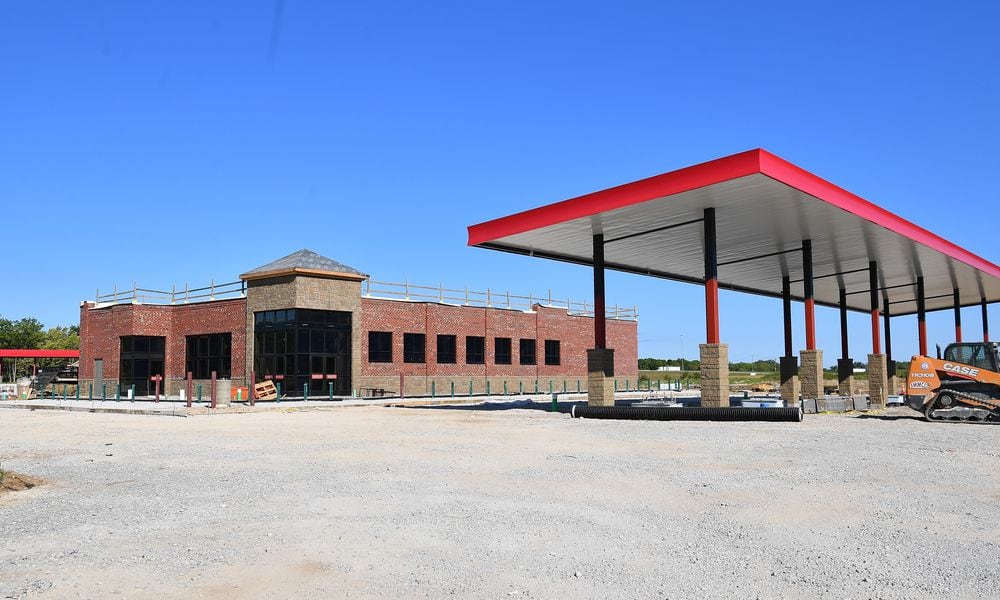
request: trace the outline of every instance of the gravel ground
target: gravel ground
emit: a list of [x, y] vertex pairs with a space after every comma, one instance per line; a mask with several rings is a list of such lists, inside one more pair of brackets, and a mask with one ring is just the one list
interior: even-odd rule
[[496, 411], [434, 408], [348, 408], [183, 418], [12, 410], [0, 411], [0, 459], [4, 468], [44, 479], [42, 486], [0, 496], [0, 597], [73, 598], [440, 598], [979, 598], [1000, 596], [1000, 426], [927, 424], [902, 409], [881, 418], [810, 414], [803, 423], [594, 422], [530, 409]]

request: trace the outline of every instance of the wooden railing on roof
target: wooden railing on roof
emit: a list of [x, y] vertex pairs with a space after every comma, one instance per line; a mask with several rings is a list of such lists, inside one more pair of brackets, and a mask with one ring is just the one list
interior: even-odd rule
[[[400, 283], [377, 281], [369, 279], [364, 284], [364, 297], [427, 302], [464, 306], [475, 306], [530, 311], [537, 304], [546, 307], [565, 309], [571, 315], [593, 317], [595, 308], [593, 302], [554, 297], [550, 290], [545, 295], [516, 295], [507, 290], [500, 292], [487, 288], [485, 292], [466, 289], [445, 288], [442, 284], [436, 287], [412, 284], [407, 281]], [[624, 307], [616, 305], [606, 307], [606, 318], [621, 320], [638, 320], [636, 306]]]
[[175, 286], [169, 291], [138, 287], [136, 283], [129, 289], [119, 290], [116, 285], [113, 292], [102, 294], [98, 288], [95, 298], [96, 307], [100, 307], [118, 304], [149, 304], [166, 305], [191, 303], [245, 297], [246, 293], [246, 287], [245, 282], [239, 281], [216, 284], [213, 279], [209, 286], [190, 288], [186, 283], [183, 289], [179, 289]]

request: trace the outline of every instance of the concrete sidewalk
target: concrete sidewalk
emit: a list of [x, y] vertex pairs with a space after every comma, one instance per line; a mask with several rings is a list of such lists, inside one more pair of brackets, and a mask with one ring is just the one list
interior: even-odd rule
[[[208, 402], [194, 402], [189, 409], [185, 402], [175, 398], [158, 402], [148, 399], [130, 400], [42, 399], [0, 401], [0, 408], [35, 410], [58, 410], [83, 412], [167, 416], [188, 416], [234, 414], [276, 411], [318, 410], [348, 407], [371, 406], [435, 406], [481, 404], [508, 404], [522, 402], [527, 404], [550, 403], [553, 395], [546, 393], [535, 394], [487, 395], [444, 397], [397, 397], [375, 398], [341, 397], [332, 401], [328, 399], [304, 401], [299, 399], [277, 401], [257, 401], [253, 407], [247, 402], [221, 404], [213, 410]], [[587, 393], [557, 393], [557, 402], [586, 402]], [[649, 392], [619, 392], [616, 396], [617, 400], [640, 399], [648, 398]], [[674, 393], [675, 397], [683, 397], [683, 393]], [[668, 396], [662, 392], [658, 395]]]

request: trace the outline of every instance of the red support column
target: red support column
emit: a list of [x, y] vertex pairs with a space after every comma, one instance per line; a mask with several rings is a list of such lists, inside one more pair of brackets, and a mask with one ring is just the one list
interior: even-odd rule
[[955, 328], [955, 341], [958, 343], [962, 342], [962, 328], [961, 315], [960, 292], [959, 288], [953, 288], [953, 296]]
[[704, 255], [705, 277], [706, 311], [706, 343], [711, 344], [718, 344], [720, 339], [718, 299], [717, 248], [715, 208], [706, 208], [704, 212], [704, 224], [705, 242]]
[[917, 282], [917, 300], [918, 322], [919, 354], [922, 356], [927, 356], [927, 342], [926, 319], [925, 296], [924, 277], [918, 277]]
[[593, 239], [593, 269], [594, 291], [594, 306], [595, 349], [606, 349], [606, 314], [605, 283], [604, 234], [594, 234]]
[[806, 350], [816, 350], [815, 329], [815, 309], [813, 275], [812, 252], [811, 240], [803, 240], [802, 244], [803, 266], [803, 274], [805, 309], [805, 326]]
[[782, 295], [784, 328], [784, 343], [785, 351], [784, 356], [788, 357], [793, 356], [792, 324], [791, 305], [791, 300], [790, 277], [785, 275], [782, 279]]
[[[871, 320], [873, 354], [880, 354], [881, 350], [879, 322], [878, 285], [878, 280], [877, 263], [873, 261], [869, 263], [869, 289]], [[886, 345], [888, 350], [888, 306], [886, 306]], [[892, 359], [887, 357], [887, 361]]]

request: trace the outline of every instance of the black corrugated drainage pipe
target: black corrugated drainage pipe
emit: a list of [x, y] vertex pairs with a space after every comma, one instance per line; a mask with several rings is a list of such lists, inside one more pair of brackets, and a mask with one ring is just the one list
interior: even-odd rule
[[603, 407], [573, 406], [571, 414], [575, 418], [644, 420], [730, 421], [762, 421], [801, 422], [803, 418], [801, 407], [771, 408], [729, 407], [655, 407], [609, 406]]

